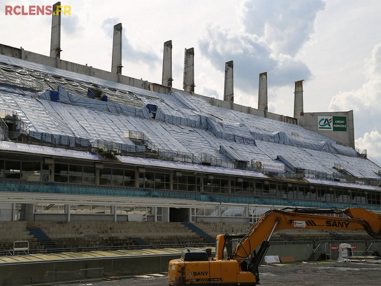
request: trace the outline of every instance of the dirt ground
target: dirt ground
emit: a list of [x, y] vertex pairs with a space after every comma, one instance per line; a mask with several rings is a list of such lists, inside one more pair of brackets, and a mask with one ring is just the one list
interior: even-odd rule
[[[289, 285], [296, 286], [300, 285], [313, 286], [342, 286], [354, 285], [357, 286], [377, 286], [381, 285], [381, 261], [376, 261], [366, 262], [361, 261], [357, 262], [342, 262], [298, 263], [293, 264], [265, 265], [260, 267], [260, 286], [282, 286]], [[124, 286], [128, 285], [135, 286], [163, 286], [167, 285], [167, 279], [164, 272], [159, 274], [144, 275], [121, 279], [112, 279], [95, 282], [84, 282], [80, 283], [66, 284], [68, 286]]]

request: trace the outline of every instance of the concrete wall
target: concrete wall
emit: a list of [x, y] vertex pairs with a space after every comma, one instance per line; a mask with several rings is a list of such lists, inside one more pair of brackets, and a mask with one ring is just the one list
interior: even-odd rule
[[292, 257], [297, 261], [308, 261], [313, 251], [313, 244], [311, 243], [305, 243], [289, 244], [285, 245], [284, 243], [281, 244], [271, 243], [270, 247], [267, 253], [267, 255], [287, 256], [291, 256]]
[[50, 261], [35, 263], [26, 263], [4, 264], [0, 265], [0, 285], [14, 286], [17, 285], [25, 285], [71, 281], [81, 281], [98, 278], [106, 277], [132, 275], [152, 273], [165, 272], [168, 268], [168, 263], [170, 259], [179, 258], [180, 252], [178, 255], [160, 256], [142, 256], [123, 258], [109, 258], [89, 260]]
[[[299, 123], [301, 126], [309, 130], [314, 131], [330, 138], [342, 144], [350, 147], [355, 148], [354, 135], [354, 124], [353, 111], [349, 111], [347, 112], [320, 112], [306, 113], [300, 118]], [[338, 131], [322, 130], [318, 128], [318, 121], [319, 117], [328, 116], [341, 116], [346, 117], [347, 121], [347, 131]]]
[[89, 66], [66, 61], [39, 54], [21, 49], [16, 48], [0, 44], [0, 54], [21, 59], [40, 64], [58, 68], [76, 73], [83, 74], [95, 77], [106, 80], [113, 81], [145, 89], [149, 89], [150, 85], [148, 81], [146, 81], [129, 77], [111, 73], [111, 72], [102, 70]]
[[193, 217], [194, 222], [199, 223], [197, 222], [212, 223], [221, 223], [222, 221], [225, 223], [235, 223], [239, 224], [248, 223], [250, 222], [250, 218], [246, 217], [221, 217], [201, 216], [196, 216], [198, 217]]
[[[75, 214], [71, 213], [70, 216], [70, 221], [104, 221], [113, 222], [114, 220], [114, 215], [112, 214]], [[67, 222], [68, 220], [68, 215], [66, 214], [57, 214], [51, 213], [53, 214], [45, 213], [46, 214], [39, 213], [35, 213], [34, 216], [34, 221], [41, 221], [62, 222]], [[128, 215], [117, 215], [117, 221], [128, 221]]]
[[13, 219], [14, 212], [13, 211], [13, 204], [11, 203], [0, 203], [0, 221], [12, 221]]
[[[328, 257], [333, 260], [337, 260], [338, 256], [338, 249], [335, 248], [341, 243], [348, 243], [352, 245], [353, 249], [353, 255], [356, 256], [370, 255], [374, 252], [381, 254], [381, 241], [374, 242], [370, 242], [354, 240], [355, 241], [347, 240], [341, 241], [329, 241], [317, 243], [309, 242], [308, 241], [304, 242], [289, 243], [285, 244], [284, 242], [272, 242], [268, 251], [267, 255], [287, 256], [291, 256], [297, 261], [317, 260], [320, 255], [324, 254]], [[313, 251], [315, 248], [315, 252]]]

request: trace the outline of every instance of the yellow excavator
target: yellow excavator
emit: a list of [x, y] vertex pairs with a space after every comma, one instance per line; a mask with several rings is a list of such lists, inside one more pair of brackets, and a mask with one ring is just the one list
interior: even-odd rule
[[[251, 286], [259, 284], [259, 274], [258, 269], [261, 262], [269, 247], [269, 242], [271, 237], [274, 232], [285, 229], [297, 229], [314, 230], [337, 231], [342, 232], [363, 230], [373, 237], [377, 238], [381, 238], [381, 215], [361, 208], [350, 208], [343, 210], [297, 209], [272, 210], [265, 213], [258, 222], [251, 227], [248, 233], [244, 234], [235, 249], [234, 253], [229, 254], [228, 246], [231, 246], [231, 241], [235, 236], [221, 234], [217, 235], [215, 257], [212, 257], [205, 251], [194, 252], [190, 251], [184, 252], [181, 258], [170, 260], [168, 268], [168, 281], [170, 286], [201, 285], [230, 285]], [[226, 247], [228, 255], [224, 256], [224, 251]]]

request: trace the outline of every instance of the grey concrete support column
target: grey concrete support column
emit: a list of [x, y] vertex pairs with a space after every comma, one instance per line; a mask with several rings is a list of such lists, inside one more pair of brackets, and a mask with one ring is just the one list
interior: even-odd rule
[[169, 222], [170, 220], [170, 208], [168, 207], [163, 207], [161, 208], [162, 210], [162, 222]]
[[34, 204], [26, 204], [25, 207], [25, 221], [34, 221], [34, 216], [35, 208]]
[[54, 182], [55, 167], [54, 160], [53, 158], [44, 158], [44, 164], [48, 166], [49, 174], [49, 176], [48, 181], [50, 182]]
[[302, 115], [303, 116], [304, 111], [303, 108], [303, 80], [299, 80], [301, 81], [295, 81], [294, 100], [294, 118], [295, 118], [299, 119]]
[[16, 203], [12, 203], [11, 206], [11, 221], [16, 221], [17, 210], [16, 209]]
[[52, 17], [51, 36], [50, 53], [50, 57], [60, 59], [61, 47], [61, 9], [57, 7], [61, 6], [61, 2], [58, 2], [53, 5], [53, 11], [57, 11], [59, 13], [52, 13]]
[[101, 170], [103, 169], [103, 164], [97, 163], [95, 165], [95, 183], [96, 185], [100, 185]]
[[184, 91], [191, 92], [189, 93], [194, 93], [195, 84], [194, 77], [194, 48], [189, 48], [191, 49], [185, 49], [184, 64], [184, 68], [183, 87]]
[[157, 222], [158, 221], [157, 216], [157, 208], [159, 207], [155, 206], [153, 207], [154, 215], [154, 222]]
[[189, 208], [189, 222], [193, 223], [191, 222], [193, 222], [192, 212], [193, 208]]
[[115, 25], [114, 24], [113, 35], [112, 58], [112, 62], [111, 71], [114, 74], [122, 74], [122, 25], [123, 24], [119, 23]]
[[267, 72], [264, 72], [259, 74], [259, 79], [258, 98], [258, 110], [263, 111], [266, 113], [268, 110], [268, 96], [267, 77]]
[[348, 129], [348, 134], [349, 146], [353, 148], [355, 148], [355, 144], [354, 127], [354, 121], [353, 110], [349, 110], [351, 111], [348, 111], [348, 123], [347, 121]]
[[224, 101], [234, 103], [234, 77], [233, 70], [234, 66], [233, 65], [233, 61], [229, 61], [225, 63], [225, 71], [224, 90]]
[[111, 207], [111, 213], [113, 216], [113, 221], [116, 222], [117, 222], [117, 207], [118, 206], [114, 205], [112, 206]]
[[135, 188], [139, 188], [139, 171], [137, 167], [135, 169]]
[[172, 87], [172, 80], [173, 82], [172, 73], [172, 42], [171, 40], [164, 42], [163, 57], [163, 61], [162, 80], [162, 84], [163, 86]]
[[71, 206], [69, 204], [65, 204], [64, 208], [65, 210], [66, 218], [66, 222], [71, 222]]
[[49, 165], [49, 182], [54, 182], [55, 180], [55, 165], [53, 160], [53, 164]]
[[170, 190], [173, 191], [174, 189], [174, 173], [172, 170], [170, 173]]

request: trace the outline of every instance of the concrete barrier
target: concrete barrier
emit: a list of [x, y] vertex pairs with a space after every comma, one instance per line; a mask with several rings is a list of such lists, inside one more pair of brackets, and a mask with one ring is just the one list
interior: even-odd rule
[[78, 281], [83, 281], [87, 280], [113, 276], [124, 276], [150, 273], [167, 272], [169, 259], [178, 258], [178, 255], [154, 255], [152, 256], [143, 256], [119, 258], [111, 258], [80, 260], [49, 261], [43, 262], [20, 263], [4, 264], [0, 266], [0, 286], [11, 286], [47, 283]]

